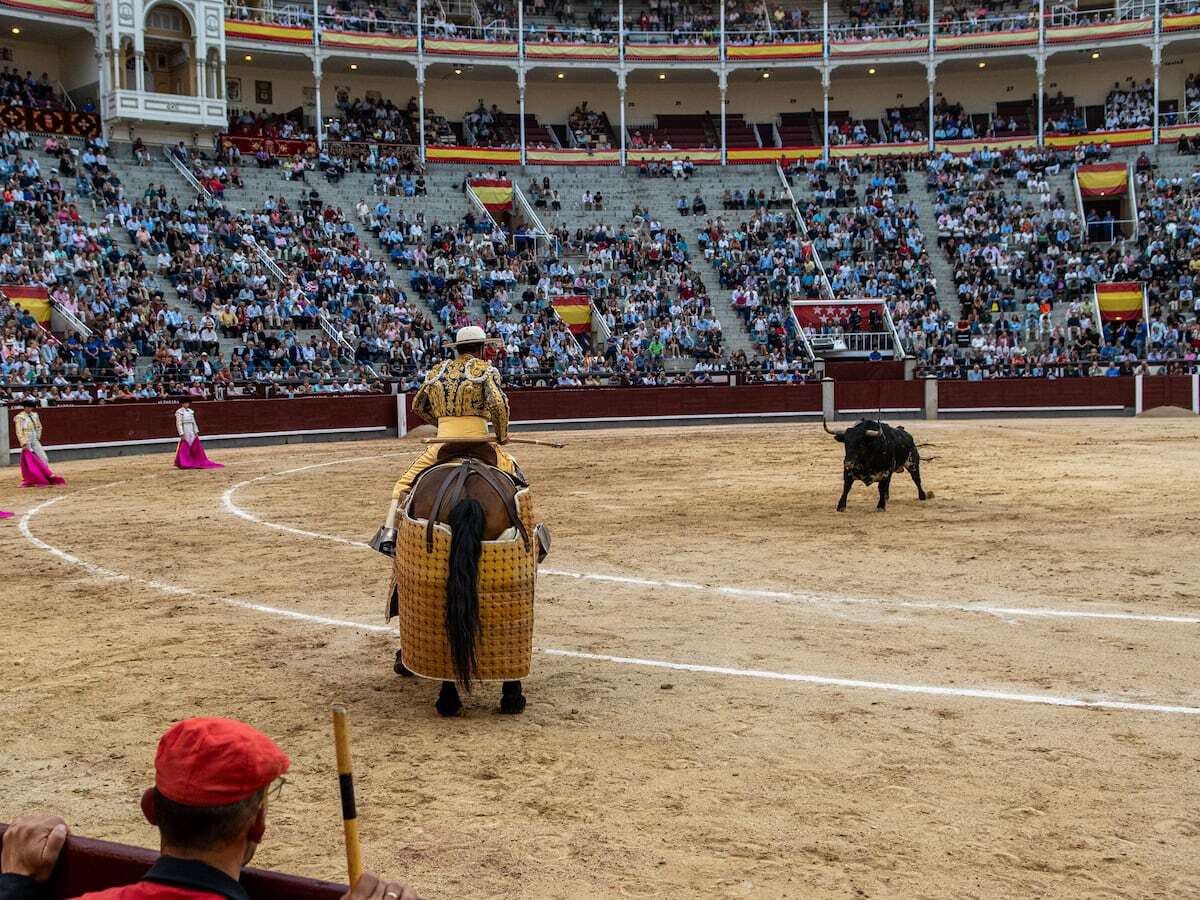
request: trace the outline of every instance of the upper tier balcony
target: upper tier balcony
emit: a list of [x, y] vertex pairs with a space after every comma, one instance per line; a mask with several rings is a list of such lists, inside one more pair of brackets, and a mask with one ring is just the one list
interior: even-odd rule
[[[1049, 10], [1040, 20], [1036, 9], [1024, 15], [986, 15], [963, 19], [908, 20], [854, 25], [847, 21], [795, 23], [803, 27], [776, 27], [765, 20], [752, 29], [745, 26], [670, 31], [612, 30], [543, 21], [517, 23], [497, 20], [487, 24], [465, 25], [426, 16], [421, 29], [416, 22], [340, 15], [320, 16], [315, 35], [311, 11], [296, 5], [230, 6], [224, 33], [230, 46], [248, 49], [270, 45], [272, 49], [310, 54], [318, 42], [325, 55], [402, 56], [414, 60], [479, 62], [508, 60], [527, 64], [572, 62], [594, 66], [710, 66], [723, 60], [732, 68], [787, 63], [810, 65], [948, 58], [990, 53], [1034, 55], [1038, 52], [1119, 44], [1143, 44], [1156, 33], [1153, 4], [1132, 2], [1106, 12], [1080, 13]], [[1200, 1], [1161, 0], [1158, 33], [1163, 44], [1200, 34]]]

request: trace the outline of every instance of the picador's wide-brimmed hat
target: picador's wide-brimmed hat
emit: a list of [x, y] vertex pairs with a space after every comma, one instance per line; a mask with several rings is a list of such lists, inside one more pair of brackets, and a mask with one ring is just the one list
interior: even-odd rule
[[483, 328], [473, 325], [459, 328], [457, 332], [455, 341], [449, 345], [455, 347], [467, 345], [475, 345], [487, 343], [501, 343], [500, 339], [488, 337]]

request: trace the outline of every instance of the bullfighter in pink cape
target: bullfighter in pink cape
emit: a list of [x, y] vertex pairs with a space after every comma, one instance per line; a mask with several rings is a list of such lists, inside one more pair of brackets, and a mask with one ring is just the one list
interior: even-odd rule
[[180, 438], [174, 463], [175, 467], [182, 469], [199, 469], [222, 468], [223, 464], [209, 460], [200, 440], [194, 412], [191, 408], [191, 399], [185, 398], [180, 401], [180, 406], [175, 415], [177, 431]]
[[22, 478], [22, 487], [39, 487], [66, 484], [65, 479], [54, 474], [50, 467], [48, 458], [41, 443], [42, 425], [36, 409], [38, 402], [30, 397], [22, 401], [23, 410], [14, 417], [14, 422], [18, 441], [22, 449], [20, 456], [20, 471]]

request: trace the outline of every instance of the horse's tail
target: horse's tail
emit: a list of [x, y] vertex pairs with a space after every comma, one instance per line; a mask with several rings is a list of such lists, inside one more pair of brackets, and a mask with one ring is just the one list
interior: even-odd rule
[[472, 679], [477, 669], [476, 642], [480, 627], [479, 607], [477, 583], [485, 517], [483, 506], [477, 500], [468, 498], [456, 503], [446, 519], [452, 533], [444, 617], [444, 625], [450, 647], [456, 680], [469, 692]]

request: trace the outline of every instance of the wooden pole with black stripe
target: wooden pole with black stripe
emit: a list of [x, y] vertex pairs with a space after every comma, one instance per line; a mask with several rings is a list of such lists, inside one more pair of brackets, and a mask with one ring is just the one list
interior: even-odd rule
[[361, 850], [359, 839], [347, 711], [343, 705], [336, 704], [332, 707], [338, 773], [349, 884], [352, 889], [362, 872]]

